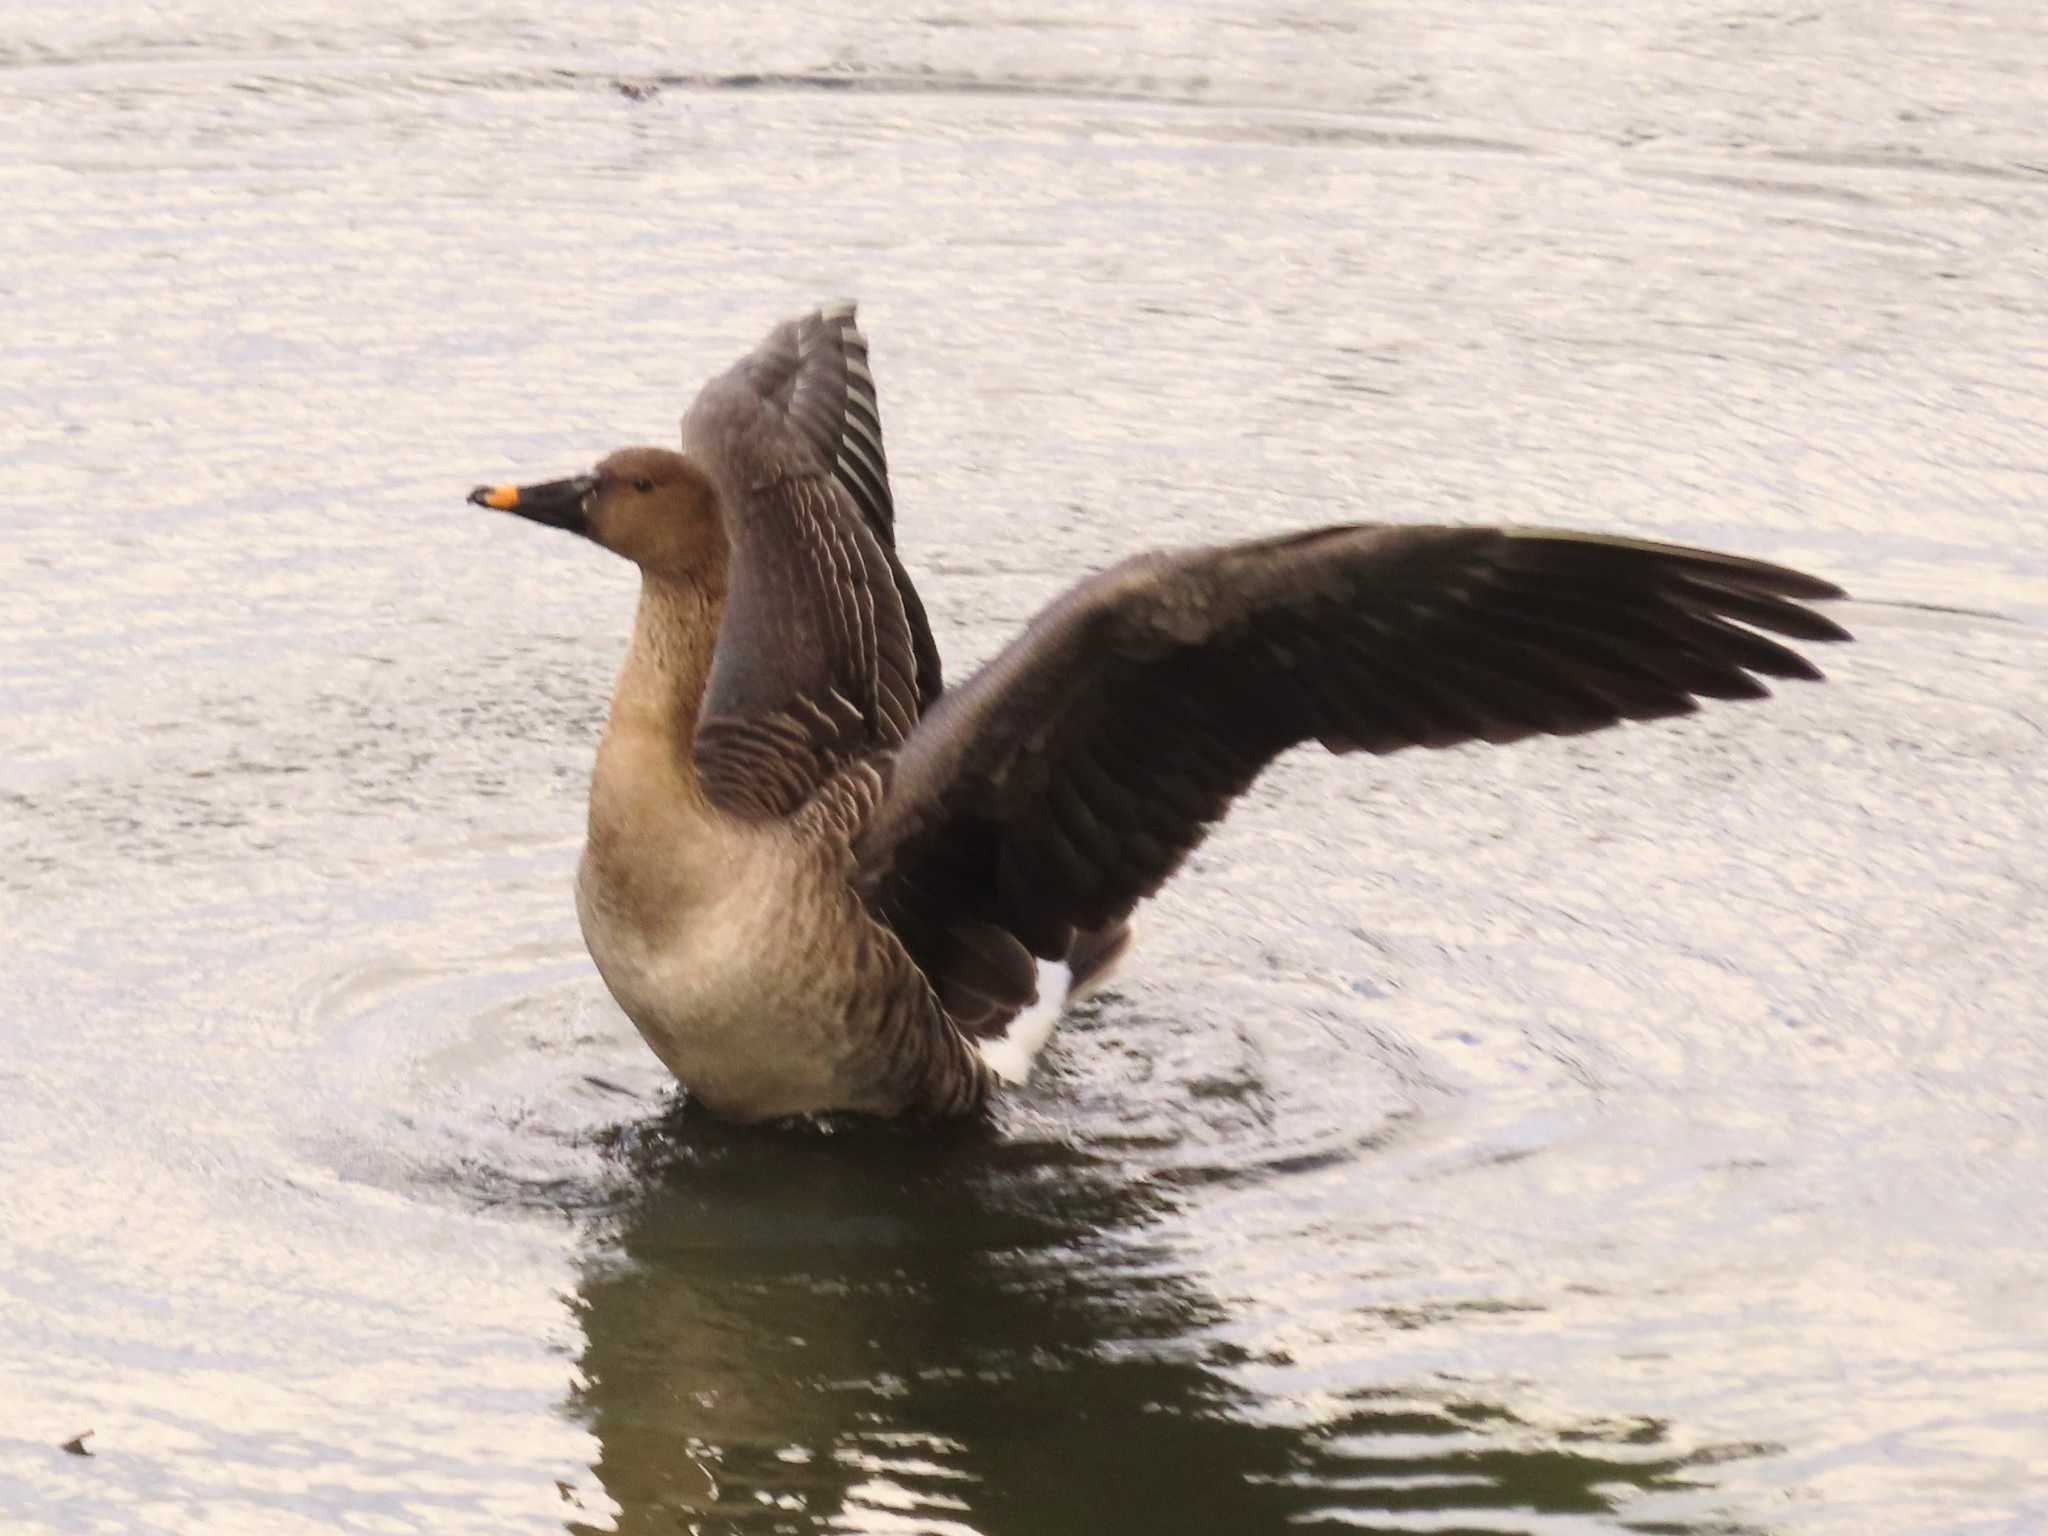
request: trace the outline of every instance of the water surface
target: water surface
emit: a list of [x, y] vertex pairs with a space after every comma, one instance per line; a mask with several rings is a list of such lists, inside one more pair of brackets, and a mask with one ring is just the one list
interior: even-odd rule
[[[1037, 1531], [2030, 1532], [2047, 1523], [2048, 1043], [2048, 515], [2046, 30], [2032, 6], [1447, 5], [835, 8], [338, 6], [83, 8], [29, 0], [1, 19], [0, 726], [0, 1521], [10, 1532]], [[633, 599], [629, 572], [594, 551], [461, 505], [477, 479], [567, 473], [624, 441], [668, 441], [688, 393], [787, 312], [858, 294], [881, 385], [905, 549], [957, 678], [1076, 575], [1134, 549], [1358, 517], [1567, 523], [1721, 546], [1824, 570], [1858, 594], [1826, 688], [1569, 743], [1276, 767], [1142, 922], [1133, 961], [990, 1126], [936, 1141], [889, 1131], [732, 1132], [682, 1110], [583, 959], [568, 896], [590, 752]]]

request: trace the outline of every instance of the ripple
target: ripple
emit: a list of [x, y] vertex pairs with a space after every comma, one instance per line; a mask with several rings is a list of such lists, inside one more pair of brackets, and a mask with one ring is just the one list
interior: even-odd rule
[[1375, 1032], [1368, 999], [1334, 996], [1317, 983], [1238, 976], [1204, 988], [1196, 978], [1170, 975], [1097, 994], [1066, 1017], [1043, 1064], [1043, 1078], [1017, 1097], [1018, 1112], [1043, 1117], [1048, 1132], [1170, 1187], [1257, 1185], [1367, 1159], [1394, 1146], [1437, 1091], [1406, 1044]]
[[507, 1208], [564, 1214], [601, 1208], [611, 1201], [626, 1170], [603, 1149], [619, 1125], [660, 1113], [671, 1082], [605, 996], [579, 950], [529, 942], [484, 946], [429, 964], [394, 955], [361, 960], [314, 985], [302, 1013], [325, 1046], [316, 1065], [339, 1095], [329, 1122], [308, 1135], [309, 1155], [342, 1177], [425, 1198], [453, 1200], [471, 1208]]

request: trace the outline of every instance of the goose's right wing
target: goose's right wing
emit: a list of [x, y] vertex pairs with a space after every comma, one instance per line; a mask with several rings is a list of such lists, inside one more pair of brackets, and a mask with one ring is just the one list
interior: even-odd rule
[[1289, 746], [1313, 739], [1340, 753], [1516, 740], [1691, 712], [1699, 698], [1756, 698], [1767, 692], [1753, 675], [1818, 678], [1809, 662], [1759, 629], [1813, 642], [1847, 638], [1836, 624], [1792, 600], [1841, 596], [1832, 584], [1782, 567], [1685, 548], [1578, 534], [1503, 529], [1358, 525], [1128, 561], [1072, 589], [965, 685], [941, 697], [898, 752], [888, 795], [857, 847], [864, 893], [943, 989], [952, 970], [986, 994], [1006, 948], [1057, 959], [1076, 930], [1108, 928], [1159, 887], [1270, 760]]

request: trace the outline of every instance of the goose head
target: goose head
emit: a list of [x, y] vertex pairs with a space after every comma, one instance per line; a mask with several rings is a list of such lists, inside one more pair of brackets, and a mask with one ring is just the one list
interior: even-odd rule
[[709, 476], [686, 455], [658, 447], [630, 447], [613, 452], [586, 474], [524, 486], [479, 486], [468, 495], [471, 503], [579, 534], [654, 574], [685, 575], [724, 571], [727, 548], [717, 492]]

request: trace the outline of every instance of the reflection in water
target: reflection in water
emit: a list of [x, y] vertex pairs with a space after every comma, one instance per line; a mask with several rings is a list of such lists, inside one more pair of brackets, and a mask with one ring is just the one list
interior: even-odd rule
[[1405, 1386], [1351, 1392], [1310, 1426], [1284, 1420], [1231, 1379], [1232, 1350], [1216, 1336], [1220, 1309], [1175, 1268], [1159, 1227], [1173, 1209], [1172, 1191], [1057, 1145], [1012, 1141], [986, 1128], [961, 1129], [936, 1146], [927, 1134], [860, 1125], [824, 1130], [735, 1130], [684, 1110], [621, 1138], [639, 1179], [581, 1282], [584, 1381], [571, 1406], [603, 1446], [597, 1469], [625, 1532], [842, 1529], [879, 1532], [1273, 1531], [1290, 1524], [1429, 1531], [1549, 1529], [1626, 1508], [1644, 1494], [1700, 1487], [1703, 1465], [1731, 1453], [1660, 1454], [1664, 1426], [1648, 1419], [1557, 1432], [1524, 1422], [1502, 1406]]

